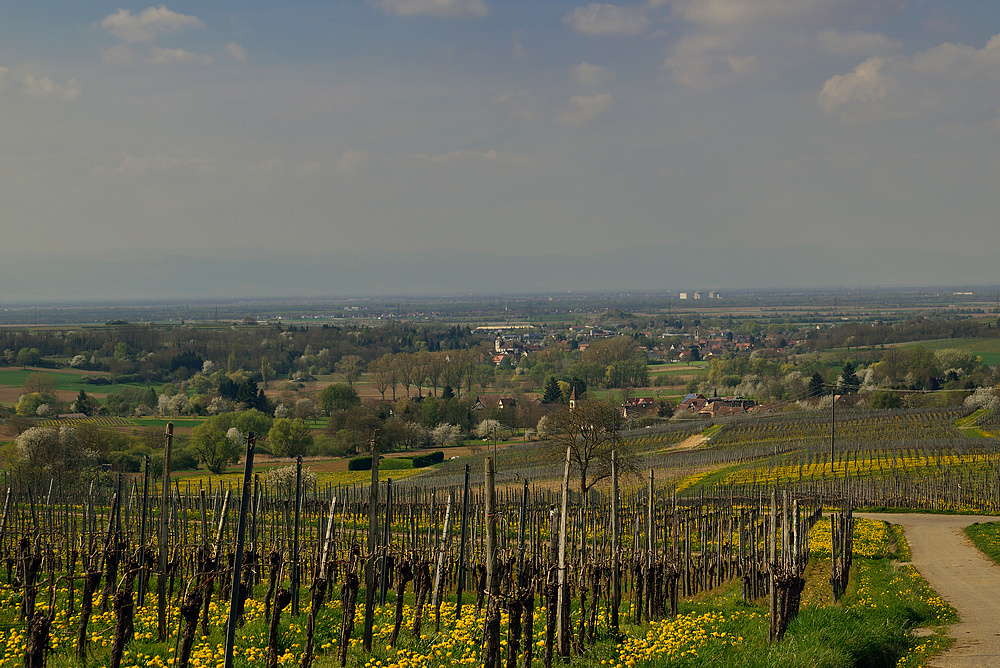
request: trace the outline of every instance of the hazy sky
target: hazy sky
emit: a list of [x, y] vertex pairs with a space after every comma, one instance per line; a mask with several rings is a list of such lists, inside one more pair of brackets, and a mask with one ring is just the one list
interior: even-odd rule
[[255, 247], [318, 252], [387, 248], [400, 251], [448, 248], [518, 254], [591, 253], [652, 244], [751, 246], [863, 245], [983, 256], [1000, 248], [1000, 4], [993, 0], [662, 0], [617, 4], [530, 0], [377, 0], [168, 2], [160, 5], [46, 0], [5, 4], [0, 23], [0, 203], [4, 253]]

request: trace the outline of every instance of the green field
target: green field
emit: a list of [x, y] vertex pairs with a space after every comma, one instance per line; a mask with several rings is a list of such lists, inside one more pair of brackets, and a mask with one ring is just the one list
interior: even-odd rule
[[21, 387], [28, 376], [33, 373], [44, 373], [53, 379], [57, 390], [77, 392], [81, 389], [85, 390], [88, 394], [95, 393], [105, 394], [119, 391], [125, 386], [146, 387], [142, 384], [137, 383], [121, 384], [97, 385], [86, 383], [81, 380], [84, 376], [106, 375], [98, 372], [76, 371], [62, 371], [56, 372], [34, 369], [22, 369], [18, 367], [0, 367], [0, 386]]
[[969, 339], [955, 338], [917, 342], [912, 344], [906, 344], [899, 347], [910, 347], [918, 345], [926, 349], [934, 351], [949, 349], [959, 349], [982, 357], [984, 364], [991, 366], [1000, 365], [1000, 338], [990, 339]]

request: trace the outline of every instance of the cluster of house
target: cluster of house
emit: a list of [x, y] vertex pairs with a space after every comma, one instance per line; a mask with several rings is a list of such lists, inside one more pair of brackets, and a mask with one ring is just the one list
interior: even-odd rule
[[516, 367], [523, 357], [529, 353], [541, 350], [539, 348], [520, 341], [505, 338], [501, 336], [497, 336], [495, 340], [493, 359], [494, 364], [498, 366], [502, 364], [506, 360], [512, 367]]
[[[621, 406], [622, 415], [626, 418], [631, 418], [657, 411], [659, 407], [656, 399], [649, 397], [640, 397], [626, 400]], [[475, 412], [492, 408], [502, 409], [515, 407], [517, 405], [514, 398], [494, 395], [479, 395], [471, 410]], [[538, 397], [531, 397], [526, 399], [529, 408], [537, 407], [544, 413], [556, 409], [558, 405], [544, 405]], [[569, 400], [570, 411], [574, 409], [577, 399], [576, 392], [574, 388]]]
[[743, 399], [739, 397], [706, 397], [701, 394], [692, 393], [685, 396], [678, 409], [692, 415], [711, 418], [751, 412], [759, 406], [755, 401]]

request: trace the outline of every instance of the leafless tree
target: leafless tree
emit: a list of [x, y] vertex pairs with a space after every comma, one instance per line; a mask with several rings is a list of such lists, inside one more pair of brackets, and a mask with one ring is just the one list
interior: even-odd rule
[[579, 473], [579, 489], [583, 499], [595, 484], [611, 475], [611, 452], [618, 450], [622, 473], [630, 473], [637, 470], [637, 465], [620, 435], [624, 420], [621, 411], [608, 402], [585, 400], [577, 402], [574, 408], [565, 407], [551, 416], [555, 422], [555, 432], [549, 438], [554, 454], [563, 455], [569, 447], [571, 466]]

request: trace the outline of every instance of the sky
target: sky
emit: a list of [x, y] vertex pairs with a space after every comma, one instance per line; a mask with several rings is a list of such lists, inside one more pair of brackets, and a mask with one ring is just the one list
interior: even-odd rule
[[1000, 249], [1000, 3], [987, 0], [652, 0], [617, 4], [532, 0], [213, 1], [137, 4], [45, 0], [4, 5], [0, 26], [0, 258], [114, 256], [132, 259], [181, 252], [209, 258], [252, 248], [315, 255], [381, 250], [413, 254], [444, 250], [532, 256], [584, 255], [649, 246], [788, 248], [823, 246], [848, 254], [861, 247], [982, 259]]

